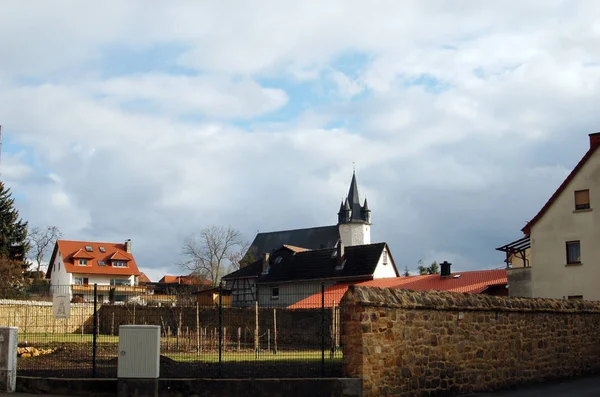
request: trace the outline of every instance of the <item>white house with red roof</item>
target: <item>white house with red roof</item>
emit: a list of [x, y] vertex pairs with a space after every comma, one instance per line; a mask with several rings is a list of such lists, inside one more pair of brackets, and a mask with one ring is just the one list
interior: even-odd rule
[[138, 277], [141, 275], [132, 252], [130, 239], [123, 243], [96, 242], [80, 241], [58, 240], [55, 245], [46, 276], [50, 281], [51, 286], [55, 289], [64, 286], [75, 295], [81, 295], [86, 298], [93, 289], [92, 285], [97, 284], [101, 292], [116, 286], [121, 291], [128, 287], [132, 291], [138, 284]]

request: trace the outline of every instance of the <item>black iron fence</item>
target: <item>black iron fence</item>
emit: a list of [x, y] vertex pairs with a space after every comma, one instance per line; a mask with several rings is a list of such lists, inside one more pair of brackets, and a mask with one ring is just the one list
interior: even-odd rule
[[[238, 378], [281, 377], [341, 377], [342, 359], [338, 303], [339, 295], [327, 292], [325, 284], [319, 282], [305, 285], [256, 286], [252, 287], [253, 301], [238, 299], [234, 292], [220, 287], [199, 291], [189, 286], [176, 286], [158, 293], [145, 287], [78, 285], [51, 288], [14, 299], [0, 299], [0, 326], [17, 326], [19, 330], [18, 373], [22, 375], [56, 377], [117, 377], [119, 325], [160, 325], [161, 331], [160, 377], [185, 378], [233, 377]], [[52, 298], [56, 295], [68, 295], [68, 318], [56, 318]]]

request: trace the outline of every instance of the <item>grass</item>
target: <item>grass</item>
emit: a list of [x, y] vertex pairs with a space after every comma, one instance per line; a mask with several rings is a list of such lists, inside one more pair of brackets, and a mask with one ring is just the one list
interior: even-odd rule
[[[276, 355], [271, 352], [263, 351], [256, 356], [254, 352], [223, 352], [222, 357], [222, 362], [238, 362], [249, 361], [272, 362], [321, 362], [321, 350], [299, 350], [297, 351], [279, 351]], [[214, 352], [208, 353], [167, 353], [166, 356], [176, 361], [184, 362], [199, 361], [215, 363], [219, 361], [218, 353]], [[336, 363], [341, 362], [342, 356], [342, 351], [336, 352], [333, 359], [330, 356], [329, 352], [325, 351], [325, 363]]]
[[[277, 355], [270, 351], [261, 351], [257, 357], [252, 348], [248, 347], [242, 351], [222, 351], [222, 362], [245, 362], [249, 361], [270, 362], [305, 362], [321, 362], [322, 352], [318, 349], [310, 348], [295, 350], [279, 350]], [[30, 346], [43, 347], [49, 344], [91, 344], [93, 340], [93, 334], [67, 333], [20, 333], [18, 338], [20, 343], [27, 341]], [[193, 351], [185, 352], [170, 352], [166, 350], [168, 338], [168, 345], [172, 350], [176, 344], [176, 337], [161, 337], [161, 348], [163, 355], [179, 362], [200, 362], [215, 363], [219, 361], [219, 356], [215, 348], [199, 353]], [[119, 336], [99, 335], [97, 341], [100, 345], [118, 345]], [[342, 351], [336, 351], [332, 359], [327, 349], [325, 355], [325, 363], [340, 363], [342, 358]], [[180, 338], [180, 345], [185, 346], [185, 338]], [[88, 347], [82, 347], [83, 351]]]

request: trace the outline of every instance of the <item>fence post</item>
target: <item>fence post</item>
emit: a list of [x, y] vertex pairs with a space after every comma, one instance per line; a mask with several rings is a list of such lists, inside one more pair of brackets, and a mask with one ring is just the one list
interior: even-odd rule
[[222, 376], [222, 355], [223, 333], [223, 323], [222, 298], [223, 290], [222, 286], [222, 282], [220, 282], [219, 287], [219, 369], [218, 367], [219, 374], [219, 378], [223, 377]]
[[96, 365], [97, 343], [97, 331], [98, 327], [97, 308], [97, 285], [95, 282], [94, 287], [94, 295], [93, 318], [93, 348], [92, 361], [93, 359], [92, 368], [92, 377], [95, 378], [96, 376]]
[[325, 374], [325, 297], [324, 293], [325, 289], [324, 282], [322, 282], [321, 285], [321, 351], [321, 374], [324, 378]]

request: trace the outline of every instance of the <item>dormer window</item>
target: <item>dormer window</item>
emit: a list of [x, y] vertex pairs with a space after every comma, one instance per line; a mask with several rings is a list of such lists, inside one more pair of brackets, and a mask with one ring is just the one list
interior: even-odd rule
[[575, 210], [586, 210], [591, 208], [590, 205], [590, 198], [589, 189], [584, 189], [586, 190], [581, 190], [575, 191]]
[[112, 266], [115, 267], [127, 267], [127, 262], [123, 260], [113, 260], [112, 262]]
[[99, 250], [101, 253], [105, 253], [106, 251], [104, 246], [100, 246], [99, 249]]
[[86, 251], [89, 252], [93, 252], [93, 250], [92, 246], [88, 245], [86, 245], [85, 248]]
[[86, 266], [87, 264], [87, 259], [79, 259], [78, 262], [79, 265], [82, 266]]

